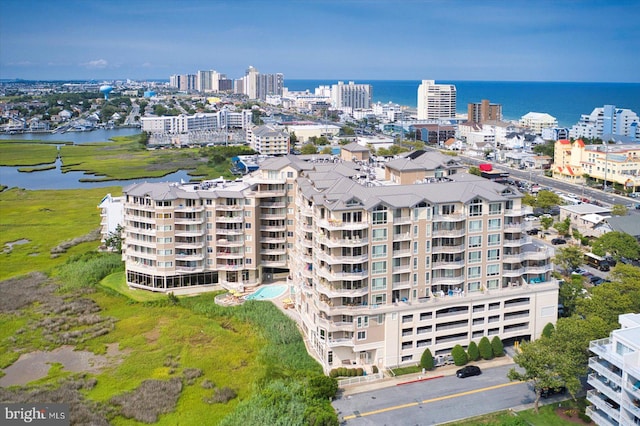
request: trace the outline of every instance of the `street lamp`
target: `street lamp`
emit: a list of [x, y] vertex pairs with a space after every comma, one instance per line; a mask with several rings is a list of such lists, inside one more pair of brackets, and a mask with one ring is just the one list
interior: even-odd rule
[[604, 180], [603, 189], [605, 193], [607, 190], [607, 181], [608, 161], [608, 142], [604, 140], [603, 141], [605, 156], [605, 161]]

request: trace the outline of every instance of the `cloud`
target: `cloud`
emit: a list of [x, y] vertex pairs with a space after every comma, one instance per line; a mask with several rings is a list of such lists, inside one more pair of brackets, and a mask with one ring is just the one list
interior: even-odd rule
[[107, 67], [108, 65], [108, 61], [103, 59], [96, 59], [98, 60], [94, 60], [84, 63], [80, 64], [87, 68], [92, 69], [103, 69]]

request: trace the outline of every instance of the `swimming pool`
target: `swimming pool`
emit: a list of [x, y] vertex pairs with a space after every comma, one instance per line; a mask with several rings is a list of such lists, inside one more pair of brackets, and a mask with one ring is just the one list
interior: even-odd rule
[[280, 296], [285, 293], [288, 289], [288, 285], [273, 285], [269, 286], [265, 286], [260, 288], [255, 292], [245, 297], [246, 300], [268, 300], [273, 299]]

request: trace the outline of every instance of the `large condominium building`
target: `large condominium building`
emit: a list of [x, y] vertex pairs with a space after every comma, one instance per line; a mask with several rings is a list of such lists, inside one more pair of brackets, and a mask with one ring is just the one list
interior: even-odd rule
[[422, 83], [419, 85], [417, 95], [417, 116], [418, 120], [427, 120], [448, 119], [455, 118], [456, 114], [456, 89], [455, 85], [445, 84], [436, 84], [434, 80], [422, 80]]
[[246, 71], [246, 75], [237, 81], [236, 88], [237, 93], [241, 93], [246, 95], [251, 99], [256, 99], [265, 100], [268, 95], [277, 95], [282, 96], [283, 92], [284, 79], [283, 74], [279, 73], [275, 74], [260, 74], [258, 70], [251, 65]]
[[542, 130], [546, 128], [554, 128], [558, 126], [558, 123], [556, 118], [546, 113], [530, 112], [521, 117], [519, 124], [527, 128], [534, 133], [538, 135], [542, 135]]
[[587, 391], [587, 399], [591, 405], [585, 412], [598, 426], [635, 426], [640, 425], [640, 314], [627, 314], [618, 316], [621, 328], [612, 332], [609, 338], [594, 341], [590, 343], [589, 349], [595, 356], [589, 359], [589, 367], [588, 384], [594, 389]]
[[602, 139], [614, 136], [623, 136], [628, 138], [633, 141], [640, 140], [640, 120], [634, 111], [627, 109], [617, 108], [613, 105], [606, 105], [603, 107], [595, 108], [591, 114], [581, 115], [580, 121], [570, 129], [570, 138], [597, 138]]
[[[126, 278], [129, 286], [167, 292], [186, 286], [245, 288], [278, 278], [285, 279], [295, 290], [295, 304], [303, 331], [314, 354], [326, 370], [346, 364], [368, 368], [415, 364], [427, 347], [434, 355], [449, 353], [457, 343], [464, 346], [485, 336], [506, 339], [536, 339], [546, 323], [556, 321], [558, 285], [552, 277], [551, 249], [536, 245], [525, 233], [523, 197], [516, 189], [470, 175], [458, 173], [455, 165], [437, 159], [432, 162], [411, 158], [420, 165], [421, 184], [396, 184], [383, 178], [385, 172], [354, 161], [344, 161], [328, 156], [285, 156], [265, 160], [257, 171], [236, 182], [206, 182], [198, 184], [145, 183], [124, 188]], [[397, 164], [392, 174], [403, 173]], [[415, 166], [406, 173], [416, 174]]]
[[141, 120], [142, 131], [152, 133], [181, 134], [203, 130], [213, 130], [222, 129], [226, 127], [246, 128], [251, 122], [252, 115], [250, 110], [245, 110], [238, 112], [232, 112], [224, 109], [215, 113], [198, 113], [191, 115], [166, 116], [154, 117], [142, 117]]
[[171, 87], [177, 88], [178, 90], [187, 92], [192, 91], [198, 91], [198, 76], [195, 74], [184, 74], [182, 75], [171, 75], [169, 85]]
[[611, 184], [616, 183], [634, 192], [640, 190], [640, 146], [636, 144], [599, 144], [587, 145], [580, 139], [573, 142], [566, 140], [558, 140], [554, 146], [554, 162], [552, 166], [553, 178], [579, 183], [583, 182], [587, 174], [590, 178]]
[[246, 130], [246, 139], [248, 144], [257, 152], [262, 155], [285, 155], [290, 153], [290, 137], [287, 132], [271, 125], [261, 125], [263, 126], [248, 127]]
[[355, 84], [352, 80], [346, 84], [339, 80], [337, 84], [332, 85], [331, 90], [331, 107], [339, 109], [348, 109], [352, 110], [357, 109], [367, 109], [371, 108], [371, 104], [373, 91], [372, 85], [366, 84]]
[[502, 108], [501, 104], [490, 103], [489, 100], [483, 100], [479, 103], [468, 103], [468, 121], [483, 124], [486, 122], [491, 121], [498, 122], [502, 120]]
[[219, 92], [219, 85], [220, 75], [217, 71], [213, 70], [206, 70], [202, 71], [197, 71], [197, 90], [204, 93], [215, 92]]

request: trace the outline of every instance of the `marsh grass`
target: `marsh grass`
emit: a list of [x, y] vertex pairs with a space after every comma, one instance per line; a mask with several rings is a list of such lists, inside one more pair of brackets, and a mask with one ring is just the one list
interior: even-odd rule
[[[99, 211], [96, 206], [107, 192], [116, 196], [121, 194], [121, 187], [101, 188], [77, 190], [35, 191], [13, 188], [0, 193], [0, 280], [22, 275], [35, 271], [51, 272], [53, 268], [67, 261], [70, 256], [96, 249], [99, 242], [88, 242], [72, 247], [55, 259], [51, 258], [51, 249], [63, 242], [85, 235], [99, 226], [100, 220]], [[7, 252], [5, 243], [27, 239], [27, 244], [14, 245], [11, 251]]]

